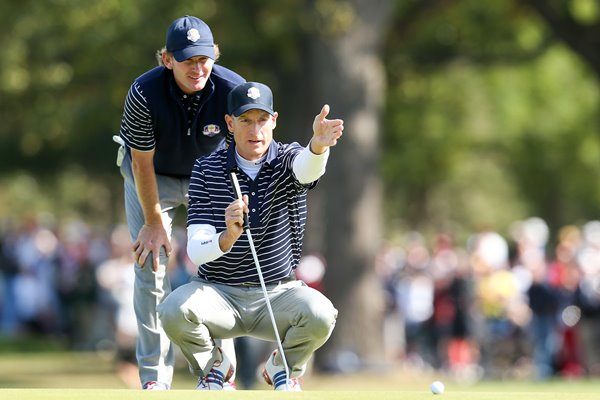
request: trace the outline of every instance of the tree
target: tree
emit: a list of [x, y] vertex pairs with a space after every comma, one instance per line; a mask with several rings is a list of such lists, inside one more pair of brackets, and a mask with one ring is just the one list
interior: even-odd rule
[[557, 1], [539, 0], [520, 0], [527, 5], [539, 15], [545, 22], [550, 33], [569, 47], [591, 68], [600, 83], [600, 6], [597, 2], [589, 1], [577, 1], [561, 0]]
[[[458, 227], [463, 235], [481, 228], [505, 230], [514, 219], [537, 215], [547, 220], [552, 228], [597, 216], [598, 190], [588, 183], [596, 181], [599, 173], [597, 120], [598, 86], [589, 84], [590, 71], [585, 60], [568, 51], [547, 22], [524, 0], [496, 2], [431, 0], [406, 3], [405, 8], [396, 13], [386, 43], [385, 60], [389, 80], [387, 100], [385, 140], [386, 150], [382, 167], [385, 183], [388, 218], [395, 220], [405, 229], [441, 229]], [[562, 24], [583, 37], [578, 47], [589, 46], [583, 54], [597, 54], [595, 32], [599, 17], [597, 2], [585, 1], [547, 1], [543, 7], [561, 15]], [[576, 4], [589, 4], [587, 9], [578, 9]]]
[[312, 10], [314, 30], [308, 38], [310, 44], [309, 55], [312, 81], [308, 98], [317, 110], [323, 103], [329, 103], [335, 116], [345, 118], [344, 136], [330, 156], [327, 172], [319, 188], [321, 210], [318, 220], [325, 221], [322, 250], [329, 265], [325, 280], [327, 294], [340, 312], [336, 328], [331, 339], [319, 354], [320, 359], [335, 366], [337, 356], [344, 351], [354, 352], [365, 360], [380, 360], [382, 355], [381, 334], [383, 308], [381, 287], [373, 268], [375, 255], [381, 245], [382, 233], [381, 183], [378, 172], [380, 151], [381, 116], [385, 93], [385, 71], [381, 62], [381, 44], [394, 2], [382, 0], [323, 1], [307, 1], [308, 10]]

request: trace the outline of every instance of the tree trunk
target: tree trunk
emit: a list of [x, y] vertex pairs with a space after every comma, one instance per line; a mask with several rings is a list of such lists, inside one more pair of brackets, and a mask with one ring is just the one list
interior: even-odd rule
[[348, 1], [311, 2], [317, 34], [310, 41], [310, 56], [311, 73], [304, 76], [310, 88], [307, 102], [317, 113], [326, 102], [331, 106], [330, 118], [344, 118], [344, 135], [331, 152], [326, 173], [310, 201], [311, 220], [321, 231], [322, 242], [319, 249], [327, 261], [327, 272], [324, 283], [327, 295], [339, 310], [337, 324], [331, 339], [317, 354], [317, 366], [333, 369], [349, 367], [348, 362], [361, 360], [368, 363], [381, 361], [383, 356], [382, 337], [383, 298], [381, 286], [374, 270], [374, 258], [381, 244], [382, 234], [382, 189], [378, 169], [380, 151], [381, 123], [380, 117], [385, 95], [385, 71], [381, 63], [380, 44], [391, 9], [391, 1], [354, 0]]

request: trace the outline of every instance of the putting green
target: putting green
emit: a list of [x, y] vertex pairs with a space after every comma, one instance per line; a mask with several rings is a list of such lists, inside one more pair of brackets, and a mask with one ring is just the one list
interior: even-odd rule
[[[483, 381], [470, 385], [461, 384], [442, 374], [405, 369], [344, 375], [312, 374], [306, 377], [302, 384], [304, 392], [289, 393], [273, 392], [264, 384], [257, 384], [254, 390], [240, 390], [236, 392], [202, 392], [191, 390], [195, 385], [195, 379], [185, 370], [176, 373], [173, 383], [174, 390], [168, 391], [144, 392], [140, 390], [128, 389], [117, 374], [114, 363], [110, 359], [95, 353], [83, 353], [67, 352], [45, 353], [0, 352], [0, 400], [135, 400], [139, 399], [192, 400], [230, 399], [265, 400], [277, 399], [330, 400], [497, 400], [600, 400], [600, 379], [553, 379], [546, 382], [536, 382], [529, 380]], [[447, 390], [441, 395], [433, 395], [429, 390], [430, 383], [438, 379], [444, 381]]]
[[598, 400], [598, 393], [572, 392], [511, 392], [507, 391], [495, 392], [487, 392], [463, 390], [454, 392], [450, 391], [437, 396], [425, 391], [414, 392], [406, 391], [310, 391], [291, 393], [286, 393], [257, 390], [212, 393], [189, 390], [178, 390], [155, 392], [144, 392], [137, 390], [115, 389], [0, 389], [0, 399], [24, 400], [136, 400], [141, 398], [167, 400], [195, 399], [210, 400], [234, 400], [238, 399], [253, 400], [289, 399], [294, 400], [417, 400], [425, 399], [438, 400], [560, 400], [568, 399], [587, 400]]

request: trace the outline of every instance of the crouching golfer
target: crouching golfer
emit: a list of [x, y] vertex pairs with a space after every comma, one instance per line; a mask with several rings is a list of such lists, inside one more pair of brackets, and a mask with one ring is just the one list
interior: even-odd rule
[[[228, 96], [228, 113], [225, 117], [228, 128], [233, 133], [234, 141], [229, 147], [197, 160], [193, 168], [189, 189], [188, 232], [188, 255], [199, 267], [197, 276], [171, 293], [158, 307], [160, 319], [169, 338], [180, 347], [198, 381], [198, 389], [221, 390], [233, 370], [231, 363], [213, 340], [245, 336], [251, 336], [264, 340], [277, 341], [248, 238], [244, 233], [244, 213], [248, 214], [249, 225], [287, 364], [290, 379], [286, 381], [285, 364], [278, 350], [272, 351], [262, 375], [277, 390], [300, 390], [298, 380], [313, 352], [325, 343], [334, 327], [338, 311], [324, 295], [294, 278], [294, 271], [300, 260], [307, 211], [306, 200], [308, 190], [314, 188], [325, 170], [330, 148], [342, 135], [344, 121], [326, 119], [330, 108], [326, 104], [313, 122], [313, 135], [308, 147], [272, 141], [278, 115], [274, 110], [271, 90], [264, 84], [249, 82], [235, 87]], [[236, 173], [244, 200], [238, 200], [230, 179], [230, 172]]]

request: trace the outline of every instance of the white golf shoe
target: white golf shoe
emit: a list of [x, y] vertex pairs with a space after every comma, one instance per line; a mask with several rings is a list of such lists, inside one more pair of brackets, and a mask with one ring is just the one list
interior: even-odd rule
[[224, 353], [218, 347], [222, 360], [220, 361], [215, 361], [212, 368], [205, 376], [199, 377], [197, 387], [196, 385], [196, 390], [235, 390], [235, 387], [229, 380], [233, 374], [234, 369], [230, 361]]
[[271, 385], [277, 391], [302, 391], [298, 378], [292, 378], [288, 379], [286, 387], [286, 373], [284, 365], [275, 365], [274, 359], [277, 353], [276, 349], [268, 359], [262, 372], [264, 378], [267, 384]]

